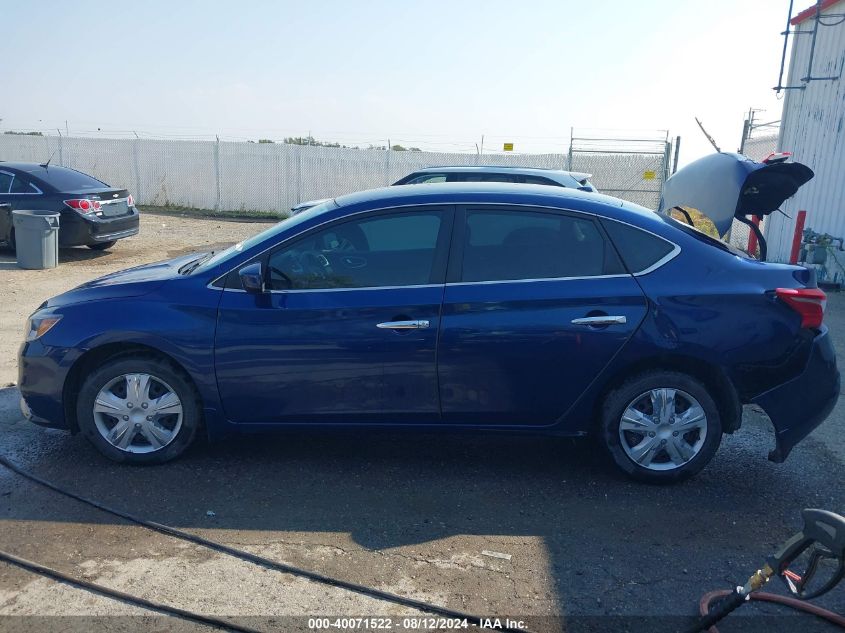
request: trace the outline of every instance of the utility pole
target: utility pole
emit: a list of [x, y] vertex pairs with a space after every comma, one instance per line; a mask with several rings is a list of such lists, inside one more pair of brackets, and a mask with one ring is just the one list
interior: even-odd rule
[[707, 132], [702, 123], [696, 116], [695, 119], [696, 122], [707, 139], [716, 150], [717, 152], [721, 153], [721, 150], [711, 135]]
[[677, 170], [679, 159], [679, 151], [681, 143], [681, 137], [680, 135], [676, 137], [674, 157], [672, 171], [673, 175]]
[[479, 155], [483, 155], [484, 140], [484, 136], [482, 133], [481, 140]]

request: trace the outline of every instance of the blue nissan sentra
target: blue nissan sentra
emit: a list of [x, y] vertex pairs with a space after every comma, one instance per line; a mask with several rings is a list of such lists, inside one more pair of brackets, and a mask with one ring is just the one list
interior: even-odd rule
[[597, 437], [617, 467], [637, 479], [671, 483], [697, 473], [713, 458], [723, 434], [740, 430], [742, 404], [755, 403], [768, 413], [777, 436], [770, 458], [778, 463], [829, 414], [839, 395], [839, 373], [823, 316], [825, 298], [810, 270], [792, 265], [759, 262], [672, 218], [603, 195], [562, 188], [494, 183], [447, 183], [425, 187], [399, 186], [344, 196], [320, 204], [222, 252], [190, 255], [106, 275], [47, 301], [30, 317], [19, 361], [23, 413], [35, 423], [82, 433], [107, 457], [129, 463], [160, 463], [177, 457], [201, 434], [215, 440], [236, 433], [295, 428], [370, 428], [459, 429]]

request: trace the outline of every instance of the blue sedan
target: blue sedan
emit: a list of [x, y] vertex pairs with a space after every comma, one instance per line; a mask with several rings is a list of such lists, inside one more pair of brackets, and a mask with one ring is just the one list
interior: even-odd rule
[[797, 266], [758, 262], [676, 220], [603, 195], [564, 188], [492, 183], [446, 183], [426, 187], [400, 186], [353, 194], [322, 203], [222, 252], [191, 255], [107, 275], [47, 301], [31, 316], [19, 361], [22, 410], [35, 423], [83, 433], [106, 457], [129, 463], [159, 463], [178, 457], [200, 434], [215, 440], [234, 434], [295, 428], [447, 429], [596, 437], [621, 471], [641, 480], [670, 483], [696, 474], [713, 458], [723, 434], [740, 430], [742, 404], [755, 403], [767, 412], [777, 433], [770, 459], [780, 461], [829, 414], [839, 395], [839, 373], [823, 316], [824, 299], [811, 271]]

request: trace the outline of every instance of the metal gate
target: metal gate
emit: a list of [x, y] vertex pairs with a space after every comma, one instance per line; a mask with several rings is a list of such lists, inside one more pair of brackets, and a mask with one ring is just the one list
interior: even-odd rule
[[670, 173], [672, 146], [667, 132], [648, 133], [626, 138], [617, 134], [573, 129], [568, 159], [568, 170], [593, 174], [591, 180], [599, 191], [640, 205], [654, 210], [658, 208], [664, 182]]

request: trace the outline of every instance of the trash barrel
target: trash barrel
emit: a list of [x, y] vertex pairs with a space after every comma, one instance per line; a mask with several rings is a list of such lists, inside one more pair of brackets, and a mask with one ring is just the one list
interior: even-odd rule
[[18, 267], [26, 269], [40, 269], [55, 268], [58, 263], [58, 253], [59, 213], [54, 211], [38, 210], [14, 210], [12, 214], [15, 233], [16, 256]]

